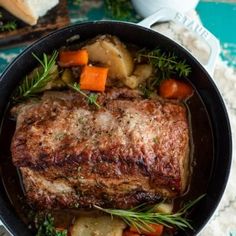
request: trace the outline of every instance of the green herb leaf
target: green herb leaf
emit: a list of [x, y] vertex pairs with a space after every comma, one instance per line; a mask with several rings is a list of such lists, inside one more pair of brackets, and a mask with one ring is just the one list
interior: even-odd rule
[[191, 202], [186, 205], [177, 212], [172, 214], [161, 213], [157, 213], [153, 211], [155, 208], [155, 206], [151, 207], [149, 207], [142, 205], [129, 210], [113, 209], [105, 209], [95, 205], [94, 207], [97, 209], [112, 215], [113, 216], [117, 216], [123, 219], [125, 223], [130, 226], [136, 227], [135, 228], [139, 231], [145, 230], [146, 231], [151, 232], [150, 225], [151, 224], [161, 224], [167, 227], [176, 227], [182, 229], [188, 228], [192, 229], [192, 227], [189, 220], [185, 218], [184, 217], [184, 216], [189, 208], [190, 208], [202, 199], [205, 195], [203, 195]]
[[88, 96], [88, 101], [90, 105], [95, 104], [97, 100], [98, 96], [98, 94], [92, 93]]
[[74, 84], [68, 84], [69, 87], [78, 92], [83, 96], [86, 98], [87, 98], [87, 100], [90, 105], [94, 105], [98, 108], [100, 108], [100, 106], [97, 102], [97, 100], [98, 94], [91, 93], [88, 95], [80, 89], [80, 85], [79, 84], [75, 82]]
[[1, 21], [0, 24], [0, 31], [4, 32], [5, 31], [12, 31], [16, 29], [17, 27], [17, 25], [15, 21], [11, 21], [4, 23]]
[[[15, 21], [9, 21], [5, 23], [4, 20], [1, 20], [0, 23], [0, 31], [4, 32], [5, 31], [12, 31], [16, 29], [17, 27], [17, 25]], [[3, 19], [3, 15], [1, 11], [0, 14], [0, 19]]]
[[106, 10], [106, 14], [111, 17], [117, 19], [123, 20], [131, 17], [132, 9], [132, 5], [130, 1], [128, 0], [105, 0], [104, 2]]
[[54, 222], [54, 218], [49, 214], [47, 215], [46, 215], [44, 220], [43, 222], [38, 229], [36, 236], [67, 236], [67, 230], [60, 231], [55, 229]]
[[163, 79], [167, 79], [171, 76], [176, 75], [180, 77], [187, 77], [191, 72], [191, 68], [188, 64], [187, 65], [185, 60], [181, 60], [173, 53], [166, 53], [157, 48], [151, 51], [149, 51], [145, 49], [140, 50], [137, 54], [137, 56], [136, 60], [139, 62], [143, 60], [148, 60], [148, 61], [156, 70], [156, 77], [153, 77], [151, 81], [150, 82], [149, 80], [147, 85], [148, 89], [153, 89], [157, 87]]
[[51, 74], [49, 74], [53, 71], [55, 64], [56, 66], [56, 59], [58, 55], [58, 51], [54, 51], [51, 57], [50, 58], [45, 54], [43, 54], [43, 60], [39, 59], [35, 54], [32, 54], [37, 61], [39, 62], [42, 67], [41, 69], [38, 68], [33, 78], [29, 78], [27, 75], [25, 78], [17, 89], [13, 97], [15, 101], [23, 99], [34, 96], [37, 93], [41, 92], [42, 88], [46, 86], [47, 84], [51, 79]]
[[140, 85], [139, 88], [142, 93], [144, 98], [150, 98], [152, 94], [152, 91], [151, 90], [147, 88], [147, 86]]

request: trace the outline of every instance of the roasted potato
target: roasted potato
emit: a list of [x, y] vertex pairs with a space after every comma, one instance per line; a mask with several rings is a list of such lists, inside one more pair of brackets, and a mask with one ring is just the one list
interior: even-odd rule
[[99, 63], [109, 68], [108, 77], [111, 80], [106, 84], [109, 85], [114, 82], [114, 79], [122, 81], [125, 85], [132, 89], [137, 88], [138, 85], [151, 76], [153, 70], [151, 65], [146, 64], [138, 65], [135, 67], [133, 58], [130, 52], [122, 42], [115, 36], [104, 35], [96, 38], [91, 41], [83, 47], [88, 50], [89, 58], [92, 62]]
[[172, 202], [170, 203], [161, 202], [161, 203], [155, 205], [154, 211], [159, 213], [170, 214], [173, 212], [173, 207], [174, 207]]
[[153, 69], [151, 65], [147, 64], [140, 64], [142, 65], [137, 65], [134, 72], [131, 76], [126, 77], [126, 78], [123, 82], [125, 85], [132, 89], [134, 89], [138, 87], [138, 85], [145, 81], [148, 78], [152, 75]]
[[129, 76], [132, 74], [134, 66], [133, 59], [130, 53], [127, 49], [125, 45], [116, 37], [114, 36], [104, 35], [98, 37], [90, 42], [86, 45], [84, 47], [88, 52], [89, 56], [89, 60], [93, 62], [97, 62], [103, 65], [108, 67], [109, 69], [108, 77], [115, 79], [113, 78], [124, 80]]
[[123, 232], [123, 231], [126, 227], [125, 223], [121, 220], [115, 217], [111, 218], [111, 216], [80, 216], [75, 222], [70, 231], [71, 236], [122, 236]]

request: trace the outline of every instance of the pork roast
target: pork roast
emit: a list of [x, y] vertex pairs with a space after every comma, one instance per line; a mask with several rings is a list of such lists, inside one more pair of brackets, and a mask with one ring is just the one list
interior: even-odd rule
[[70, 91], [60, 92], [47, 92], [38, 100], [32, 99], [13, 108], [12, 112], [16, 117], [17, 121], [16, 128], [11, 147], [13, 162], [20, 170], [22, 177], [26, 196], [29, 202], [39, 209], [85, 207], [95, 204], [104, 207], [129, 208], [144, 202], [149, 203], [157, 201], [163, 197], [175, 197], [181, 195], [185, 190], [188, 183], [189, 169], [189, 152], [190, 146], [189, 138], [190, 134], [187, 114], [187, 110], [183, 104], [177, 102], [164, 100], [160, 98], [143, 99], [137, 91], [120, 88], [115, 88], [103, 94], [99, 95], [98, 102], [101, 106], [99, 110], [93, 105], [89, 105], [87, 100], [79, 94]]

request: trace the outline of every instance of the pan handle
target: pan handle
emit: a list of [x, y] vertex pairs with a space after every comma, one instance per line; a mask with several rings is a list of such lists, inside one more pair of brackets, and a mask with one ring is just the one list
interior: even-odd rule
[[174, 21], [172, 22], [178, 23], [182, 25], [187, 29], [190, 31], [194, 32], [200, 38], [209, 46], [210, 50], [210, 54], [208, 60], [208, 61], [204, 66], [210, 75], [213, 75], [214, 69], [215, 69], [216, 61], [219, 55], [220, 49], [220, 44], [218, 39], [204, 27], [203, 26], [184, 14], [176, 11], [174, 9], [168, 8], [162, 8], [150, 16], [138, 23], [138, 25], [149, 28], [156, 23], [159, 22]]

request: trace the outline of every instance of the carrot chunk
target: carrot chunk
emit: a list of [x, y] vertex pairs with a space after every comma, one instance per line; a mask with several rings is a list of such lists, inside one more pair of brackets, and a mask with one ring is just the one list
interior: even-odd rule
[[102, 92], [105, 91], [106, 79], [107, 81], [108, 68], [91, 66], [85, 66], [82, 71], [80, 78], [80, 88], [84, 90], [98, 91]]
[[173, 79], [168, 79], [162, 81], [159, 88], [159, 93], [161, 97], [166, 98], [181, 99], [179, 100], [185, 99], [193, 94], [193, 88], [189, 85], [181, 81], [180, 81]]
[[[142, 231], [140, 232], [142, 235], [149, 236], [161, 236], [163, 232], [164, 226], [160, 224], [149, 224], [151, 230], [150, 231], [152, 232], [148, 232], [144, 230], [140, 230]], [[134, 227], [130, 227], [130, 231], [135, 233], [139, 233], [137, 229]]]
[[83, 49], [82, 50], [70, 51], [61, 51], [59, 54], [59, 65], [62, 67], [69, 67], [74, 66], [87, 65], [88, 63], [88, 54], [87, 50]]

